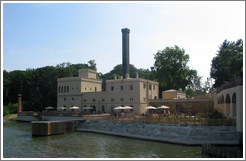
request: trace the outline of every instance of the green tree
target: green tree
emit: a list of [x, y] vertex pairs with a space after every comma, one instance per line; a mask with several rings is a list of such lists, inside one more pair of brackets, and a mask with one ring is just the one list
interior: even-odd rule
[[210, 70], [210, 74], [211, 78], [215, 79], [214, 87], [219, 87], [225, 83], [226, 83], [233, 80], [238, 77], [243, 77], [243, 41], [244, 40], [240, 39], [235, 42], [232, 42], [225, 40], [224, 41], [219, 48], [219, 50], [215, 57], [212, 60], [211, 68]]
[[[102, 79], [102, 90], [106, 90], [106, 80], [113, 79], [114, 79], [115, 76], [119, 79], [121, 75], [122, 77], [122, 71], [123, 69], [122, 64], [119, 64], [117, 65], [109, 72], [103, 75], [102, 73], [98, 73], [99, 80], [100, 79]], [[136, 78], [136, 73], [139, 73], [139, 78], [147, 79], [150, 78], [150, 74], [151, 72], [147, 69], [148, 70], [142, 69], [137, 69], [134, 65], [130, 64], [129, 67], [130, 65], [130, 77], [132, 78]]]
[[89, 68], [96, 70], [97, 70], [95, 60], [91, 60], [87, 62], [89, 63]]
[[9, 101], [10, 103], [10, 94], [9, 96], [10, 92], [9, 90], [10, 86], [10, 82], [11, 82], [9, 74], [5, 69], [3, 72], [3, 105], [7, 105], [8, 103]]
[[5, 109], [5, 114], [11, 112], [8, 107], [9, 103], [14, 104], [18, 101], [17, 95], [20, 93], [22, 94], [22, 100], [23, 110], [28, 111], [26, 110], [33, 111], [42, 111], [45, 107], [50, 106], [56, 107], [57, 101], [57, 78], [74, 77], [78, 76], [78, 69], [89, 68], [96, 69], [96, 64], [94, 60], [90, 60], [87, 64], [73, 64], [66, 62], [56, 65], [56, 67], [50, 66], [43, 67], [35, 69], [28, 68], [26, 71], [14, 70], [16, 71], [7, 72], [5, 69], [3, 72], [3, 103], [5, 106], [4, 111]]
[[5, 105], [9, 103], [16, 103], [18, 99], [17, 96], [18, 94], [23, 92], [23, 85], [25, 78], [25, 71], [17, 70], [13, 71], [12, 71], [7, 74], [8, 73], [4, 72], [4, 77], [3, 79], [4, 85], [3, 89], [6, 90], [3, 92], [8, 92], [5, 94], [9, 94], [7, 96], [7, 98], [3, 99], [5, 100], [7, 99], [8, 102], [4, 102]]
[[211, 98], [209, 101], [202, 101], [201, 105], [204, 109], [204, 114], [205, 118], [209, 118], [212, 113], [213, 113], [214, 106], [214, 102]]
[[191, 114], [190, 110], [192, 107], [192, 105], [189, 100], [188, 100], [187, 104], [183, 104], [183, 108], [184, 107], [189, 111], [187, 113], [189, 117]]
[[181, 88], [184, 90], [187, 86], [192, 84], [194, 80], [197, 76], [197, 71], [188, 68], [187, 64], [189, 60], [189, 55], [185, 53], [185, 49], [180, 49], [179, 47], [175, 45], [174, 47], [167, 47], [163, 50], [156, 53], [154, 57], [155, 59], [154, 67], [151, 68], [153, 73], [152, 73], [154, 78], [153, 79], [159, 82], [160, 94], [159, 93], [160, 97], [163, 90], [172, 89], [177, 89]]

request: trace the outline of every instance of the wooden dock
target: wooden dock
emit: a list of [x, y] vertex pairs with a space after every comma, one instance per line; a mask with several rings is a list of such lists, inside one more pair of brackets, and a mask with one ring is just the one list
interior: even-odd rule
[[71, 132], [74, 131], [75, 127], [75, 121], [84, 121], [82, 120], [63, 120], [59, 121], [32, 121], [32, 135], [35, 136], [45, 136], [59, 134], [63, 134], [67, 131]]

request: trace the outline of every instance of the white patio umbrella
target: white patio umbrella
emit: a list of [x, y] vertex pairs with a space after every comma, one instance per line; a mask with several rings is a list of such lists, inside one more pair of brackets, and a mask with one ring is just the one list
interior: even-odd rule
[[120, 106], [113, 108], [116, 110], [120, 109], [124, 109], [124, 107]]
[[54, 107], [49, 106], [45, 108], [46, 110], [55, 109]]
[[148, 106], [148, 107], [143, 108], [145, 109], [156, 109], [156, 108], [152, 106]]
[[57, 107], [57, 110], [62, 110], [66, 109], [66, 107]]
[[125, 106], [121, 109], [133, 109], [133, 108], [129, 106]]
[[92, 107], [85, 107], [82, 109], [95, 109]]
[[74, 107], [70, 107], [69, 109], [73, 109], [74, 110], [79, 109], [79, 107], [73, 106]]
[[162, 105], [162, 106], [156, 108], [159, 109], [170, 109], [170, 107]]

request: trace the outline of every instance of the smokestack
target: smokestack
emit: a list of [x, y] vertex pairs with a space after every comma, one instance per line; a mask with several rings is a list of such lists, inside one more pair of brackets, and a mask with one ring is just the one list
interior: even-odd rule
[[129, 74], [130, 75], [129, 59], [129, 36], [130, 30], [126, 28], [125, 28], [121, 30], [122, 34], [122, 58], [123, 74], [123, 78], [126, 78], [126, 74]]
[[18, 94], [18, 112], [22, 112], [21, 109], [21, 99], [22, 95], [20, 94]]

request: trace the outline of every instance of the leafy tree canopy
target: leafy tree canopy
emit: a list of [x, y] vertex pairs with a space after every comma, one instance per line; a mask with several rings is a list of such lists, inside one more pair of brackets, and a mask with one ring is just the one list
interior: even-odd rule
[[92, 69], [96, 69], [96, 65], [95, 60], [91, 60], [86, 64], [72, 64], [68, 62], [59, 64], [55, 67], [51, 66], [41, 67], [42, 68], [33, 69], [29, 68], [24, 71], [17, 70], [9, 72], [5, 70], [3, 72], [3, 103], [6, 107], [10, 103], [15, 104], [18, 100], [17, 96], [20, 92], [22, 94], [23, 110], [36, 111], [42, 111], [45, 107], [50, 106], [56, 107], [57, 101], [57, 78], [74, 77], [78, 76], [78, 69], [88, 68]]
[[154, 66], [152, 68], [154, 79], [158, 81], [160, 90], [160, 95], [163, 90], [173, 89], [177, 89], [182, 88], [183, 90], [190, 85], [190, 89], [192, 85], [197, 79], [199, 81], [200, 79], [197, 74], [197, 71], [189, 68], [187, 64], [189, 60], [189, 55], [185, 53], [185, 49], [180, 49], [179, 47], [175, 45], [174, 47], [167, 47], [163, 50], [162, 51], [158, 51], [154, 56], [155, 60]]
[[229, 82], [236, 79], [238, 77], [243, 77], [243, 41], [244, 40], [240, 39], [235, 42], [231, 42], [226, 40], [220, 45], [219, 50], [215, 57], [213, 58], [211, 66], [210, 73], [211, 78], [215, 79], [215, 82], [214, 87], [219, 87], [225, 83]]

